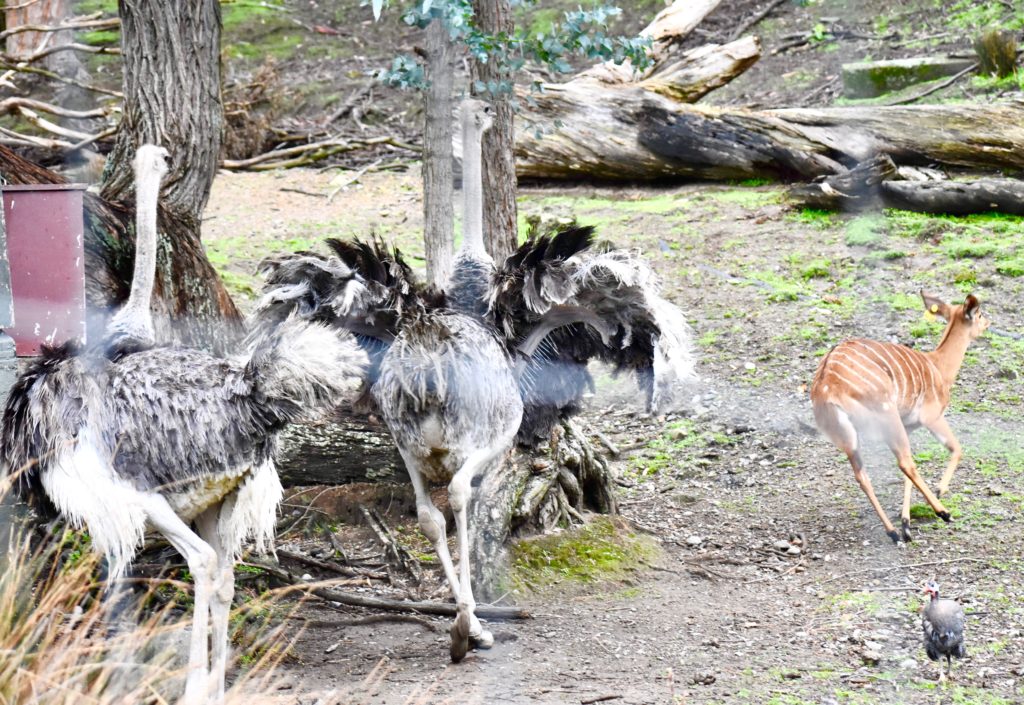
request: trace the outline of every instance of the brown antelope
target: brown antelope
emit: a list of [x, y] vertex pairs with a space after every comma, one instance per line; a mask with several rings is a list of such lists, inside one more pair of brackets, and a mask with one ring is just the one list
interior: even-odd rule
[[906, 477], [901, 515], [903, 540], [910, 541], [910, 502], [912, 485], [917, 488], [937, 515], [948, 522], [950, 514], [920, 477], [911, 453], [908, 432], [924, 425], [952, 454], [938, 487], [940, 497], [947, 492], [961, 455], [961, 447], [943, 416], [950, 399], [950, 390], [960, 368], [968, 345], [990, 325], [981, 313], [978, 299], [970, 294], [962, 305], [952, 306], [922, 291], [921, 295], [927, 310], [947, 320], [947, 326], [935, 351], [922, 352], [905, 346], [862, 339], [844, 341], [833, 348], [819, 363], [810, 391], [817, 427], [849, 457], [856, 478], [894, 543], [900, 538], [878, 501], [859, 454], [860, 435], [871, 431], [884, 439]]

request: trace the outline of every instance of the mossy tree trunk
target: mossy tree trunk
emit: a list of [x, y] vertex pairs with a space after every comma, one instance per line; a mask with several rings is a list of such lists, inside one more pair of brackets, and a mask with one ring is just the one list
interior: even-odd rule
[[584, 512], [618, 513], [614, 472], [604, 456], [597, 450], [575, 422], [567, 420], [554, 428], [546, 454], [542, 455], [532, 450], [515, 449], [497, 468], [485, 474], [474, 495], [471, 511], [471, 541], [474, 591], [481, 599], [495, 599], [503, 595], [507, 575], [509, 539], [516, 536], [542, 533], [554, 528], [584, 522]]

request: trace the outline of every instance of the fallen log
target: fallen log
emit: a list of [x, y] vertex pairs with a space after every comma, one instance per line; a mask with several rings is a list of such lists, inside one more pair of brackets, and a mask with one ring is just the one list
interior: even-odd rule
[[987, 178], [968, 182], [944, 180], [904, 180], [888, 155], [880, 155], [858, 165], [846, 173], [835, 175], [815, 183], [798, 185], [788, 190], [786, 198], [791, 205], [826, 210], [856, 210], [866, 208], [887, 207], [926, 213], [957, 215], [991, 212], [1024, 215], [1024, 180]]
[[637, 86], [597, 90], [594, 84], [571, 82], [558, 86], [548, 86], [532, 105], [524, 104], [524, 114], [516, 138], [517, 173], [520, 178], [624, 180], [648, 181], [671, 178], [736, 179], [766, 176], [786, 180], [809, 180], [818, 176], [842, 173], [847, 167], [881, 153], [890, 154], [897, 163], [970, 168], [1024, 169], [1024, 102], [1013, 101], [1001, 104], [785, 109], [758, 112], [683, 104]]

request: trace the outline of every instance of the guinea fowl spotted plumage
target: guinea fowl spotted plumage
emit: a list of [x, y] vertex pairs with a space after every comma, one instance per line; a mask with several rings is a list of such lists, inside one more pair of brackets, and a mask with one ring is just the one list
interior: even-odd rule
[[[156, 264], [156, 203], [167, 157], [165, 149], [148, 144], [138, 149], [135, 161], [139, 218], [135, 279], [129, 301], [113, 319], [105, 339], [85, 349], [72, 342], [48, 350], [21, 375], [7, 399], [0, 431], [1, 476], [13, 476], [21, 495], [38, 506], [58, 511], [72, 526], [88, 528], [93, 547], [107, 558], [113, 579], [121, 575], [135, 555], [147, 530], [159, 531], [186, 560], [195, 585], [194, 618], [190, 639], [184, 703], [202, 705], [223, 700], [228, 643], [228, 619], [234, 591], [234, 561], [247, 537], [266, 548], [273, 534], [282, 490], [273, 461], [277, 437], [286, 424], [331, 410], [365, 375], [366, 357], [348, 332], [291, 317], [252, 336], [241, 354], [222, 359], [204, 351], [155, 346], [148, 297]], [[345, 278], [339, 269], [335, 286]]]
[[[931, 580], [925, 587], [924, 593], [930, 596], [928, 604], [924, 607], [922, 621], [924, 646], [930, 660], [938, 661], [945, 656], [947, 663], [947, 671], [951, 670], [951, 658], [964, 658], [966, 653], [964, 639], [965, 614], [959, 601], [939, 597], [939, 585]], [[942, 671], [940, 663], [940, 677], [945, 677], [946, 673]]]
[[[371, 358], [369, 388], [406, 464], [415, 491], [421, 528], [433, 543], [459, 606], [452, 632], [451, 656], [457, 662], [466, 652], [470, 640], [483, 647], [493, 639], [476, 618], [469, 569], [468, 505], [474, 478], [495, 468], [516, 440], [535, 442], [557, 421], [577, 411], [591, 380], [585, 365], [596, 358], [636, 374], [652, 411], [671, 408], [677, 388], [694, 376], [689, 327], [680, 311], [659, 296], [651, 270], [635, 255], [620, 251], [592, 253], [593, 228], [576, 228], [526, 242], [497, 268], [485, 250], [482, 229], [481, 138], [491, 121], [487, 104], [469, 99], [461, 107], [465, 209], [463, 241], [444, 293], [417, 283], [396, 249], [390, 253], [378, 243], [327, 241], [336, 256], [299, 253], [266, 261], [267, 282], [256, 318], [259, 327], [296, 313], [306, 318], [328, 322], [354, 332]], [[433, 505], [426, 483], [448, 482], [449, 502], [456, 518], [460, 563], [456, 572], [447, 544], [444, 515]], [[338, 287], [338, 272], [356, 271], [365, 287], [357, 298]]]

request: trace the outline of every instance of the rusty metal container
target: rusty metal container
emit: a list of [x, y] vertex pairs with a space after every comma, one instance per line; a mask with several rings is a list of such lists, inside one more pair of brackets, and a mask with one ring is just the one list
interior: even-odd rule
[[42, 344], [58, 344], [76, 338], [85, 343], [86, 320], [83, 197], [84, 185], [2, 186], [4, 216], [11, 291], [13, 298], [14, 325], [3, 328], [15, 341], [17, 356], [37, 355]]

